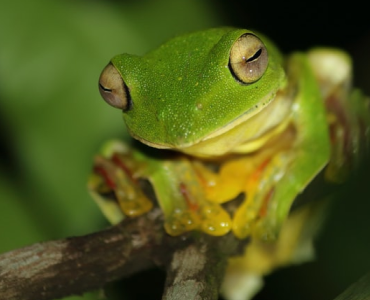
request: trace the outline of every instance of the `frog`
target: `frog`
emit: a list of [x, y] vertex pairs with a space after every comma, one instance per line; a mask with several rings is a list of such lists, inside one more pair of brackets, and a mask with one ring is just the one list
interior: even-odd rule
[[94, 171], [89, 181], [89, 191], [111, 223], [117, 223], [126, 217], [135, 217], [149, 212], [154, 205], [159, 205], [164, 215], [164, 228], [169, 235], [178, 236], [195, 230], [219, 237], [231, 233], [241, 240], [251, 237], [255, 240], [268, 241], [276, 240], [294, 205], [295, 200], [318, 174], [325, 173], [325, 180], [335, 183], [341, 183], [360, 161], [369, 146], [369, 100], [362, 92], [351, 85], [351, 57], [342, 50], [320, 47], [284, 56], [269, 38], [257, 32], [241, 28], [224, 27], [208, 29], [176, 36], [143, 56], [124, 54], [114, 56], [103, 70], [99, 79], [99, 91], [103, 99], [111, 106], [121, 111], [128, 131], [134, 139], [127, 142], [116, 140], [106, 142], [94, 163]]
[[263, 285], [263, 277], [279, 267], [304, 262], [314, 258], [313, 241], [326, 212], [329, 195], [323, 194], [321, 201], [301, 201], [311, 185], [319, 179], [334, 188], [346, 181], [367, 155], [370, 147], [370, 101], [361, 90], [352, 86], [352, 60], [346, 52], [335, 48], [317, 47], [284, 55], [269, 38], [258, 32], [240, 28], [222, 27], [193, 32], [176, 36], [144, 55], [121, 54], [113, 57], [103, 70], [99, 78], [99, 91], [103, 99], [111, 106], [121, 111], [128, 131], [133, 140], [108, 140], [95, 158], [93, 170], [88, 183], [90, 193], [108, 220], [114, 225], [125, 218], [136, 217], [150, 212], [155, 205], [163, 211], [165, 232], [171, 236], [179, 236], [199, 232], [217, 237], [232, 234], [240, 240], [250, 239], [242, 255], [229, 258], [221, 290], [226, 299], [251, 299]]

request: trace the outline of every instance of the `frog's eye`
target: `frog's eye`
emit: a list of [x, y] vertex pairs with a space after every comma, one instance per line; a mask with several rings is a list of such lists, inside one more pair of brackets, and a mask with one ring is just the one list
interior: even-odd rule
[[268, 56], [266, 48], [262, 41], [254, 35], [249, 33], [245, 33], [240, 37], [233, 45], [231, 49], [229, 61], [229, 67], [231, 72], [236, 79], [241, 82], [247, 84], [252, 83], [260, 79], [264, 73], [267, 68], [268, 64]]
[[127, 86], [125, 84], [121, 76], [115, 67], [110, 62], [104, 69], [101, 74], [99, 80], [99, 91], [104, 100], [110, 105], [116, 108], [122, 109], [124, 111], [129, 109], [131, 105], [130, 104], [130, 99]]

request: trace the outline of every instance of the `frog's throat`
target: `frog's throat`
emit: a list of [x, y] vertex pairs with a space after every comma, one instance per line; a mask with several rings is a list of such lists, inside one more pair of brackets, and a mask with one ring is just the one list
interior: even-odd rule
[[[269, 139], [285, 129], [290, 120], [289, 116], [291, 109], [292, 99], [286, 96], [284, 92], [279, 91], [276, 95], [272, 92], [265, 96], [254, 110], [250, 110], [231, 122], [197, 141], [190, 144], [182, 144], [173, 146], [169, 145], [152, 143], [148, 141], [140, 139], [143, 143], [156, 148], [167, 149], [171, 149], [186, 153], [194, 156], [203, 157], [210, 157], [221, 156], [231, 152], [246, 153], [254, 151], [263, 146]], [[261, 104], [268, 102], [268, 104], [264, 105]]]
[[177, 150], [188, 154], [200, 157], [208, 157], [221, 156], [230, 153], [249, 153], [259, 149], [271, 138], [275, 136], [285, 129], [290, 121], [290, 115], [291, 111], [292, 99], [288, 97], [282, 92], [279, 92], [270, 103], [256, 112], [250, 113], [246, 113], [237, 119], [220, 129], [205, 137], [200, 141], [191, 145], [177, 148]]

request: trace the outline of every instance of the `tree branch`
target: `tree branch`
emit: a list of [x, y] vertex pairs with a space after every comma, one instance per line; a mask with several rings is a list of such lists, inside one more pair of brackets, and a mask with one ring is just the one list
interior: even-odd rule
[[235, 239], [233, 235], [228, 235], [224, 237], [214, 237], [203, 235], [196, 241], [185, 248], [175, 251], [171, 262], [167, 268], [167, 275], [163, 299], [168, 300], [208, 299], [218, 299], [218, 293], [223, 277], [229, 255], [239, 253], [242, 245], [240, 241]]
[[59, 298], [100, 288], [108, 283], [154, 266], [167, 267], [167, 278], [164, 299], [182, 299], [181, 296], [194, 294], [199, 299], [216, 299], [228, 256], [240, 254], [247, 242], [238, 240], [231, 234], [221, 237], [213, 237], [198, 233], [191, 233], [177, 237], [170, 237], [163, 231], [163, 215], [159, 208], [155, 208], [150, 212], [138, 218], [125, 220], [121, 223], [102, 231], [79, 237], [75, 237], [36, 244], [0, 255], [0, 299], [15, 300], [45, 300]]
[[152, 266], [151, 253], [160, 244], [164, 234], [162, 227], [162, 216], [160, 211], [157, 209], [140, 218], [126, 220], [122, 223], [99, 232], [79, 237], [74, 237], [61, 240], [35, 244], [31, 246], [5, 253], [0, 256], [0, 299], [44, 300], [58, 298], [74, 294], [79, 294], [89, 290], [100, 288], [107, 283], [129, 275]]
[[361, 278], [344, 291], [344, 292], [334, 299], [335, 300], [365, 300], [370, 299], [370, 273], [368, 273]]

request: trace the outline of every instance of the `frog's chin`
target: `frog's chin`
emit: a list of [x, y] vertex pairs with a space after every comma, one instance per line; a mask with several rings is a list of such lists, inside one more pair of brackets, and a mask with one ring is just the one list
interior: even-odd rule
[[283, 92], [278, 92], [271, 102], [262, 109], [255, 109], [255, 111], [249, 111], [245, 113], [240, 117], [215, 131], [192, 143], [187, 143], [175, 145], [171, 145], [155, 143], [133, 136], [143, 143], [155, 148], [164, 149], [170, 149], [182, 152], [190, 155], [204, 158], [222, 156], [231, 153], [249, 153], [259, 149], [271, 138], [285, 129], [290, 121], [290, 116], [292, 101], [293, 100], [285, 96]]

